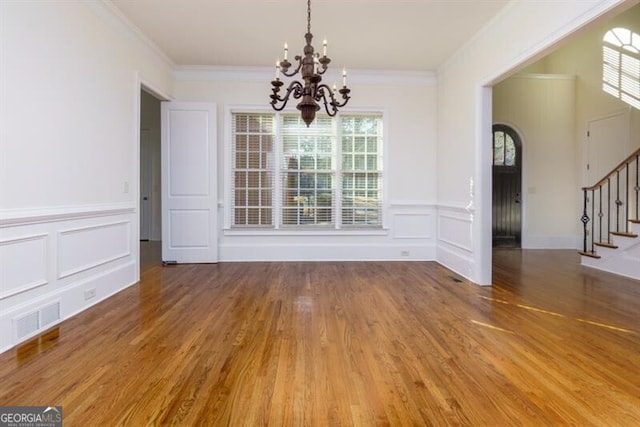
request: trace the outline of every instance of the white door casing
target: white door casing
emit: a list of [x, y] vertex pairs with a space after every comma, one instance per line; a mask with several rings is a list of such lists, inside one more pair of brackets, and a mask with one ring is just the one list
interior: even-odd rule
[[609, 116], [595, 119], [588, 121], [587, 125], [588, 129], [588, 149], [587, 186], [595, 185], [599, 180], [603, 178], [625, 159], [630, 153], [630, 116], [628, 111], [623, 111]]
[[151, 165], [150, 129], [142, 129], [140, 136], [140, 240], [150, 240], [151, 236], [152, 210], [151, 211], [152, 194], [151, 174], [152, 170]]
[[163, 102], [161, 107], [162, 127], [161, 147], [162, 151], [162, 256], [163, 262], [192, 263], [215, 263], [218, 259], [217, 234], [217, 149], [216, 105], [211, 103]]

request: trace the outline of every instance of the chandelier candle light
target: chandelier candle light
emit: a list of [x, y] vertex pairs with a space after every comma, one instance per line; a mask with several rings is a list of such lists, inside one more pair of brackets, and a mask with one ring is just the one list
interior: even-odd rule
[[[303, 50], [304, 56], [296, 55], [297, 66], [294, 71], [288, 72], [292, 65], [288, 60], [288, 44], [284, 44], [284, 61], [277, 60], [276, 67], [275, 79], [271, 81], [272, 86], [271, 103], [274, 110], [281, 111], [286, 105], [291, 96], [296, 99], [302, 98], [297, 107], [307, 127], [313, 122], [316, 112], [321, 108], [318, 102], [322, 102], [328, 115], [334, 117], [337, 113], [339, 108], [345, 106], [350, 98], [350, 90], [346, 84], [346, 70], [343, 69], [342, 78], [342, 87], [338, 90], [334, 84], [333, 90], [322, 82], [322, 76], [326, 71], [331, 60], [327, 55], [327, 40], [323, 40], [323, 51], [322, 56], [318, 53], [314, 53], [314, 48], [311, 43], [313, 36], [310, 29], [311, 25], [311, 11], [310, 0], [307, 0], [307, 32], [305, 36], [306, 44]], [[288, 78], [300, 73], [303, 82], [295, 80], [290, 83], [283, 97], [278, 94], [284, 84], [280, 79], [281, 73]], [[339, 93], [343, 99], [336, 99]]]

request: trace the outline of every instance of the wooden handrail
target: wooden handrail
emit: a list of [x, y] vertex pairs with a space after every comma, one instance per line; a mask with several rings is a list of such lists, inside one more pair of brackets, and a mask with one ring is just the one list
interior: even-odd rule
[[589, 187], [582, 187], [582, 190], [593, 190], [599, 187], [603, 184], [613, 175], [617, 172], [623, 169], [630, 163], [634, 161], [637, 156], [640, 156], [640, 149], [638, 149], [624, 160], [609, 173], [603, 178], [594, 185]]

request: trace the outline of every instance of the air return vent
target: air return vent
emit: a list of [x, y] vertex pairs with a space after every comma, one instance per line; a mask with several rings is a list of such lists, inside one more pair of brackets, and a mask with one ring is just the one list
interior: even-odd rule
[[60, 320], [60, 302], [56, 302], [40, 309], [40, 329], [44, 328]]
[[15, 320], [17, 338], [21, 339], [27, 336], [31, 335], [39, 329], [39, 311], [35, 311], [26, 315]]
[[45, 306], [44, 306], [28, 314], [22, 316], [18, 318], [14, 318], [14, 322], [16, 330], [16, 338], [19, 340], [32, 335], [39, 331], [40, 331], [60, 320], [60, 302], [56, 302]]

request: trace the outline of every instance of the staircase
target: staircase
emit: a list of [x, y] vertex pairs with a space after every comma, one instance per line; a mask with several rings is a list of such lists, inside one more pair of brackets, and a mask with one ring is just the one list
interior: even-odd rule
[[626, 159], [606, 176], [593, 186], [583, 188], [584, 206], [581, 221], [583, 225], [583, 247], [580, 253], [582, 257], [582, 265], [591, 267], [640, 280], [640, 167], [639, 163], [640, 149]]

